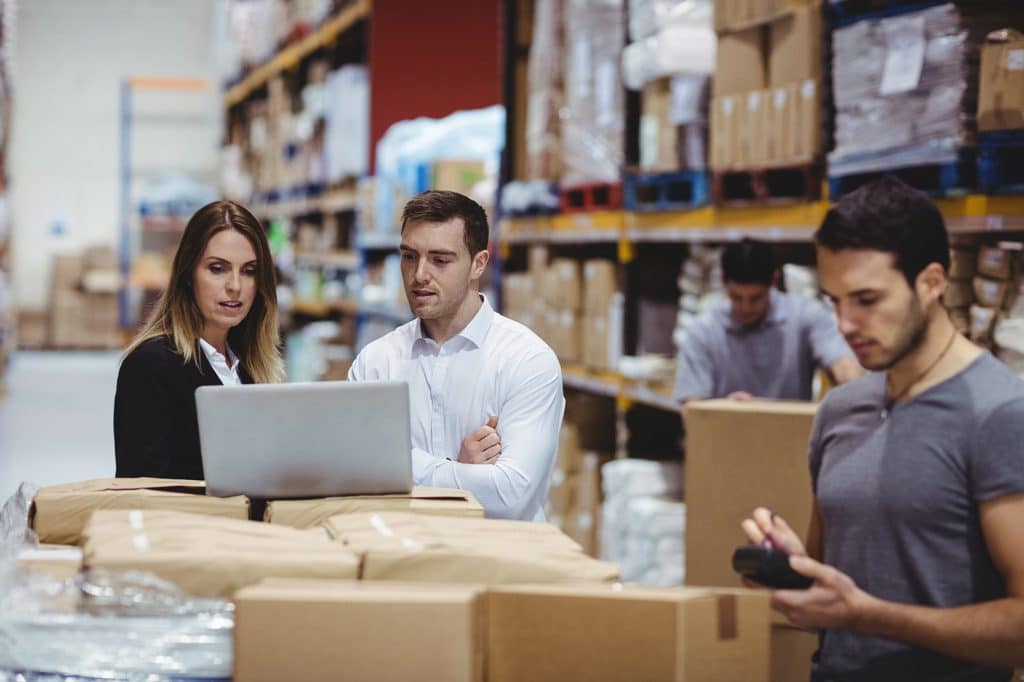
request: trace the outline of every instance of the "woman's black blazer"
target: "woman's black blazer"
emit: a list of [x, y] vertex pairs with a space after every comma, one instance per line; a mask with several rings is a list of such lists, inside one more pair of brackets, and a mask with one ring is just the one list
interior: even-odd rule
[[[201, 349], [197, 349], [202, 363], [201, 371], [194, 363], [186, 363], [176, 351], [170, 337], [158, 337], [142, 343], [125, 358], [119, 370], [114, 407], [114, 428], [116, 471], [118, 477], [157, 477], [202, 480], [203, 476], [194, 393], [198, 387], [208, 385], [221, 385], [221, 381]], [[251, 376], [240, 365], [239, 375], [243, 383], [253, 383]]]

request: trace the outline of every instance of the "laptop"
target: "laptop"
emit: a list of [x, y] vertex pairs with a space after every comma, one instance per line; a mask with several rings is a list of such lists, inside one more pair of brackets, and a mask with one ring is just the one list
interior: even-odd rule
[[369, 494], [408, 493], [412, 487], [411, 447], [408, 386], [403, 382], [335, 382], [202, 386], [195, 392], [201, 453], [208, 495], [220, 496], [244, 494], [256, 498], [298, 498]]

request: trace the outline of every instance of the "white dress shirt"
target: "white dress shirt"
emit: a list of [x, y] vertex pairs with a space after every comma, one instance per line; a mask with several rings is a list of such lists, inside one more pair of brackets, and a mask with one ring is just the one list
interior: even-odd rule
[[223, 385], [228, 386], [242, 384], [238, 371], [239, 361], [229, 346], [226, 345], [227, 356], [217, 351], [215, 347], [204, 339], [200, 338], [200, 345], [206, 357]]
[[[418, 318], [365, 346], [349, 371], [349, 380], [383, 380], [408, 382], [410, 394], [413, 475], [416, 485], [456, 488], [471, 491], [484, 508], [488, 517], [544, 521], [543, 505], [547, 497], [565, 403], [560, 366], [554, 352], [530, 329], [495, 312], [481, 295], [483, 305], [467, 326], [441, 346], [424, 335]], [[501, 437], [501, 455], [495, 464], [467, 464], [457, 462], [462, 440], [494, 416], [498, 418], [496, 429]]]

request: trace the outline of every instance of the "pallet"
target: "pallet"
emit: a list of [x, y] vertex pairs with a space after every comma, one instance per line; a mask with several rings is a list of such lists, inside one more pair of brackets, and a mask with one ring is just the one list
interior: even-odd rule
[[978, 187], [984, 194], [1017, 194], [1024, 193], [1024, 130], [1016, 130], [981, 134], [978, 144]]
[[827, 6], [827, 14], [834, 28], [841, 28], [860, 21], [885, 19], [895, 16], [927, 9], [944, 4], [950, 0], [832, 0]]
[[573, 213], [620, 209], [622, 205], [622, 184], [618, 182], [602, 182], [578, 185], [571, 187], [564, 187], [559, 190], [559, 200], [561, 211], [565, 213]]
[[711, 174], [711, 201], [717, 206], [731, 206], [787, 204], [817, 200], [821, 199], [824, 166], [821, 160], [793, 165], [737, 171], [733, 170], [716, 172]]
[[950, 163], [917, 165], [843, 176], [830, 176], [828, 180], [830, 199], [836, 200], [870, 182], [884, 176], [893, 176], [918, 189], [934, 197], [962, 196], [968, 194], [977, 187], [978, 175], [976, 152], [973, 148], [960, 149], [958, 160]]
[[641, 212], [651, 211], [686, 210], [706, 205], [709, 200], [709, 182], [708, 173], [701, 171], [674, 171], [659, 173], [626, 172], [623, 181], [623, 204], [626, 210]]

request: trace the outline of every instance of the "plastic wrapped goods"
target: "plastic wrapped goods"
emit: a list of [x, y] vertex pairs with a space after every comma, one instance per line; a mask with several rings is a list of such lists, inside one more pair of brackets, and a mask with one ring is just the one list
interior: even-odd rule
[[711, 0], [629, 0], [628, 14], [629, 18], [629, 36], [631, 41], [639, 41], [658, 32], [667, 26], [686, 25], [696, 25], [712, 27], [713, 15], [713, 4]]
[[565, 75], [565, 107], [563, 111], [562, 152], [563, 169], [562, 184], [570, 186], [594, 182], [618, 182], [624, 159], [624, 102], [620, 63], [624, 32], [624, 14], [621, 0], [567, 0], [565, 24], [566, 50], [564, 57]]
[[0, 680], [63, 680], [89, 678], [112, 680], [144, 680], [151, 682], [197, 678], [211, 680], [230, 679], [232, 666], [233, 608], [230, 602], [189, 598], [169, 584], [146, 574], [94, 571], [62, 582], [37, 575], [18, 575], [0, 585]]
[[362, 65], [346, 65], [330, 74], [327, 84], [327, 95], [325, 145], [326, 181], [331, 182], [364, 175], [368, 171], [369, 145], [369, 80], [367, 67]]
[[562, 70], [551, 67], [563, 62], [563, 12], [564, 2], [560, 0], [537, 0], [534, 9], [533, 33], [527, 70], [527, 104], [525, 134], [525, 171], [527, 180], [556, 182], [561, 174], [561, 158], [560, 154], [561, 134], [560, 112], [563, 104], [563, 93]]
[[1003, 9], [959, 7], [951, 3], [886, 18], [860, 21], [833, 31], [833, 83], [836, 112], [835, 149], [829, 156], [829, 170], [831, 175], [846, 175], [903, 166], [956, 162], [958, 146], [973, 142], [978, 75], [978, 52], [987, 32], [1010, 22], [1007, 12], [1019, 20], [1022, 10], [1015, 8]]

